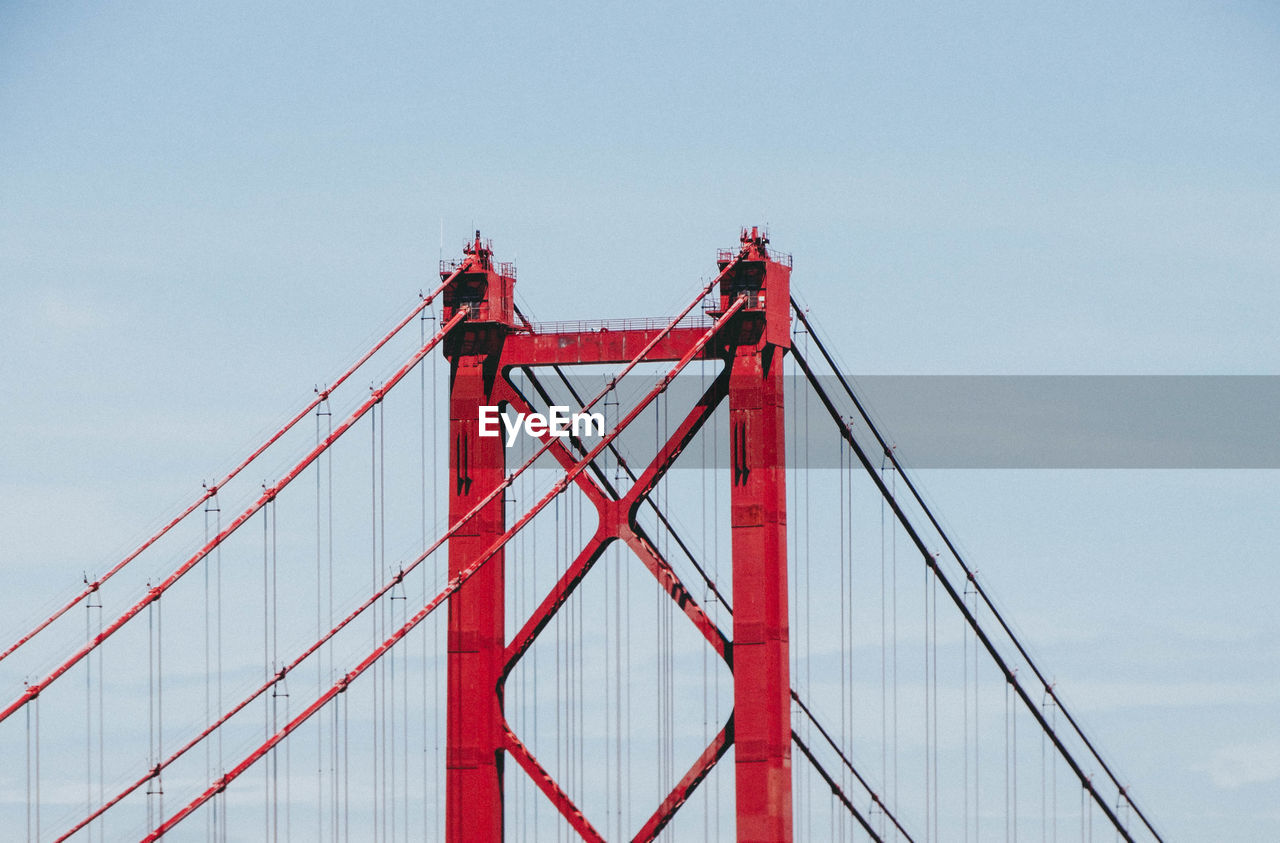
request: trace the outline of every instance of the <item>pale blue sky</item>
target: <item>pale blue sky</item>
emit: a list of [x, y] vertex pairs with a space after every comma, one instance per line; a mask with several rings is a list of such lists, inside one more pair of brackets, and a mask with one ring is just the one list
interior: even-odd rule
[[[1045, 6], [1025, 3], [689, 4], [222, 4], [5, 4], [0, 7], [0, 314], [0, 577], [37, 603], [60, 591], [30, 571], [77, 577], [84, 558], [105, 559], [204, 478], [226, 468], [261, 429], [300, 403], [433, 280], [442, 225], [447, 257], [478, 226], [519, 269], [521, 298], [540, 319], [662, 315], [676, 308], [742, 224], [769, 223], [777, 245], [795, 255], [795, 287], [852, 371], [871, 374], [1280, 374], [1280, 13], [1268, 2], [1125, 2]], [[1280, 824], [1280, 660], [1275, 472], [953, 472], [922, 475], [941, 513], [1092, 723], [1148, 810], [1175, 839], [1266, 840]]]

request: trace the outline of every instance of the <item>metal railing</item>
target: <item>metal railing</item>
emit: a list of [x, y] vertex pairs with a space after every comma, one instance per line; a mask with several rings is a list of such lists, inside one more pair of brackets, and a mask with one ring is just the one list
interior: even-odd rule
[[[670, 325], [670, 318], [655, 317], [646, 319], [622, 319], [539, 322], [531, 323], [532, 332], [539, 334], [568, 333], [590, 333], [616, 331], [659, 331]], [[713, 319], [705, 313], [696, 311], [691, 313], [675, 327], [680, 328], [698, 328], [705, 329], [714, 324]]]
[[[439, 270], [442, 276], [449, 274], [461, 268], [470, 258], [464, 258], [462, 259], [447, 259], [439, 261]], [[516, 267], [514, 263], [510, 262], [495, 262], [491, 264], [492, 269], [499, 275], [513, 279], [516, 279]]]
[[[766, 249], [769, 259], [775, 262], [786, 266], [790, 268], [793, 266], [793, 259], [791, 254], [771, 249]], [[740, 249], [719, 249], [717, 255], [718, 262], [728, 262], [733, 260], [739, 253]]]

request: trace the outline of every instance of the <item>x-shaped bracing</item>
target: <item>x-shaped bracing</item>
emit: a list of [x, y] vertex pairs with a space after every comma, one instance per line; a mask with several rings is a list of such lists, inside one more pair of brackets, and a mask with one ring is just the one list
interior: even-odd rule
[[[626, 544], [726, 664], [732, 669], [732, 644], [688, 590], [638, 522], [637, 511], [660, 480], [727, 396], [730, 368], [724, 368], [659, 449], [653, 459], [625, 493], [621, 493], [605, 480], [598, 482], [582, 471], [574, 481], [595, 507], [599, 516], [596, 531], [506, 647], [501, 677], [503, 681], [613, 541]], [[635, 836], [636, 841], [653, 840], [733, 742], [732, 716]], [[506, 724], [507, 749], [575, 830], [589, 841], [603, 839], [571, 800]], [[520, 412], [534, 412], [530, 403], [509, 381], [503, 381], [496, 396]], [[567, 471], [580, 462], [561, 439], [543, 436], [550, 444], [549, 452]]]

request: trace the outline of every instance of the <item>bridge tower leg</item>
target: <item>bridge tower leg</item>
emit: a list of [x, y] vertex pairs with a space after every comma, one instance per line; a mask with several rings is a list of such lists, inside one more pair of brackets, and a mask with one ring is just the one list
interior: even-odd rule
[[[766, 237], [754, 229], [742, 233], [746, 256], [721, 283], [722, 308], [739, 295], [747, 296], [747, 304], [732, 330], [725, 363], [731, 367], [728, 389], [732, 478], [731, 494], [734, 712], [737, 837], [739, 841], [790, 841], [792, 837], [792, 792], [786, 513], [785, 407], [781, 361], [790, 344], [789, 266], [769, 258]], [[732, 255], [721, 253], [722, 270]]]
[[[448, 602], [446, 777], [446, 839], [455, 843], [499, 843], [503, 833], [502, 795], [504, 738], [500, 683], [504, 658], [504, 559], [501, 550], [461, 586]], [[446, 339], [445, 354], [450, 361], [449, 520], [455, 524], [502, 482], [506, 463], [502, 437], [479, 437], [479, 408], [496, 404], [493, 398], [503, 343], [513, 320], [514, 269], [491, 263], [492, 249], [476, 235], [476, 241], [467, 247], [463, 261], [441, 266], [442, 278], [457, 272], [455, 280], [444, 292], [444, 319], [466, 307], [470, 316]], [[505, 530], [503, 496], [498, 496], [449, 539], [449, 576], [455, 576], [483, 554]]]

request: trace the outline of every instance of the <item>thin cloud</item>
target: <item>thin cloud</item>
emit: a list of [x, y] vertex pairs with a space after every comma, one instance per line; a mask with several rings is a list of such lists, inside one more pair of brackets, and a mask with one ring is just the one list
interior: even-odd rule
[[1071, 696], [1079, 708], [1098, 711], [1132, 708], [1212, 707], [1245, 704], [1269, 704], [1280, 702], [1280, 688], [1261, 683], [1197, 681], [1179, 682], [1098, 682], [1078, 681], [1071, 684]]
[[106, 314], [101, 306], [67, 294], [65, 291], [51, 291], [44, 295], [39, 305], [39, 316], [46, 328], [58, 334], [68, 334], [105, 328], [109, 321]]
[[1207, 764], [1199, 769], [1209, 774], [1215, 786], [1221, 789], [1232, 790], [1255, 784], [1263, 784], [1280, 780], [1280, 740], [1263, 740], [1253, 742], [1228, 745], [1217, 750]]

